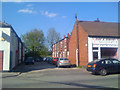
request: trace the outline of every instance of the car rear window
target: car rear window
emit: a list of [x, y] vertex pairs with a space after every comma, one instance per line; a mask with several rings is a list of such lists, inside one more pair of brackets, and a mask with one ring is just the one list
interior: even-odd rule
[[55, 58], [53, 59], [57, 59], [59, 58]]
[[95, 61], [91, 61], [94, 63], [101, 61], [99, 60], [93, 60]]
[[60, 58], [60, 60], [69, 60], [66, 58]]

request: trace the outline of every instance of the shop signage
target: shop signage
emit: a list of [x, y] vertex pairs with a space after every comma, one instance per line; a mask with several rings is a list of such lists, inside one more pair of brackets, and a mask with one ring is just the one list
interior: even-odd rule
[[95, 44], [118, 44], [118, 39], [112, 38], [92, 38], [92, 43]]

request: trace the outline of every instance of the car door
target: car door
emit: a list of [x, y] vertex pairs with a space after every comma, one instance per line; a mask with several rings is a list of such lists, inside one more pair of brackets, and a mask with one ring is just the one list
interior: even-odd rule
[[116, 72], [120, 72], [120, 61], [115, 59], [113, 61], [112, 59], [114, 66], [114, 71]]
[[112, 61], [108, 59], [106, 60], [105, 61], [105, 69], [106, 69], [108, 73], [113, 73], [114, 71], [114, 65]]

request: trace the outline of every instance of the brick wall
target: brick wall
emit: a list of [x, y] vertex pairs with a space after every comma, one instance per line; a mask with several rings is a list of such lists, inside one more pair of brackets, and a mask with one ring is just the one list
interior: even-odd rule
[[[78, 33], [79, 47], [79, 65], [84, 66], [86, 66], [88, 62], [88, 35], [80, 25], [78, 23]], [[76, 49], [77, 45], [76, 47], [77, 42], [76, 35], [77, 35], [76, 26], [76, 21], [75, 23], [72, 33], [71, 31], [71, 36], [69, 42], [69, 47], [68, 45], [69, 51], [69, 57], [68, 57], [72, 64], [76, 64]]]
[[[56, 57], [67, 58], [68, 46], [68, 44], [69, 40], [68, 42], [69, 38], [69, 34], [66, 38], [66, 36], [64, 36], [64, 39], [60, 40], [60, 41], [53, 45], [53, 50], [52, 48], [53, 55], [51, 56]], [[65, 43], [66, 43], [66, 44], [65, 45]]]
[[88, 63], [88, 35], [80, 25], [79, 23], [78, 25], [78, 32], [79, 36], [78, 34], [79, 38], [79, 65], [84, 66], [86, 66]]
[[71, 35], [69, 42], [69, 47], [68, 45], [69, 51], [69, 57], [68, 58], [72, 64], [76, 64], [76, 23], [73, 28], [73, 32], [72, 30]]

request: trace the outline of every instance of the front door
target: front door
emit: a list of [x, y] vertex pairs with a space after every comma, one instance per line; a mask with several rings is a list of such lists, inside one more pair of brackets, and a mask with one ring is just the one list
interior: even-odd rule
[[98, 58], [98, 52], [93, 52], [93, 60], [99, 59]]
[[3, 69], [3, 51], [0, 51], [0, 71], [4, 70]]

